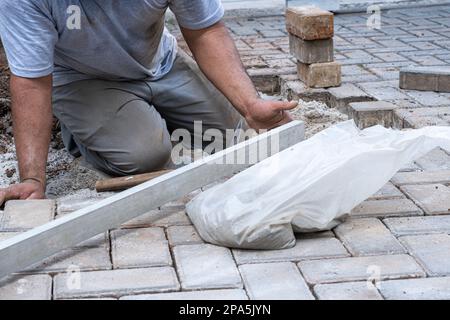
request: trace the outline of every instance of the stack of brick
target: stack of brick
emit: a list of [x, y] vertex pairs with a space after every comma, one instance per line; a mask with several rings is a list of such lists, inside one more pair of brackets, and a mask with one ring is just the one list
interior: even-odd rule
[[341, 85], [341, 65], [334, 61], [334, 44], [333, 40], [334, 32], [334, 17], [333, 13], [311, 6], [299, 7], [288, 8], [286, 12], [286, 19], [287, 29], [289, 33], [290, 47], [290, 52], [298, 61], [298, 73], [299, 77], [308, 87], [319, 88], [335, 87]]

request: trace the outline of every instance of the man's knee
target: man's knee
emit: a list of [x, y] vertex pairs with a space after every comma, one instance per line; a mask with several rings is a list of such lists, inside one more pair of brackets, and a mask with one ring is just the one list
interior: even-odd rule
[[152, 145], [146, 148], [144, 143], [142, 147], [135, 150], [130, 150], [130, 152], [123, 156], [123, 159], [117, 163], [113, 165], [120, 174], [127, 175], [146, 173], [162, 169], [167, 165], [171, 156], [172, 146], [170, 140], [166, 139], [160, 143]]

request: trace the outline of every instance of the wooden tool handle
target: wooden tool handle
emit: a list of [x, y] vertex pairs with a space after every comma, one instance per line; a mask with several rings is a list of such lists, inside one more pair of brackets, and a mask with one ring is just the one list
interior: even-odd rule
[[97, 181], [95, 186], [98, 193], [99, 192], [118, 191], [122, 191], [136, 186], [156, 178], [165, 174], [174, 171], [172, 170], [163, 170], [161, 171], [131, 176], [115, 178]]

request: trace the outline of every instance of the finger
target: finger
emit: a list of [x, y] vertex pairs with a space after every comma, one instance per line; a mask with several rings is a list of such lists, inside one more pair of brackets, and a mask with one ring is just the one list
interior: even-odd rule
[[295, 101], [289, 101], [291, 102], [285, 101], [274, 102], [274, 109], [277, 111], [286, 111], [294, 109], [299, 105], [299, 103]]
[[292, 117], [286, 112], [282, 112], [281, 117], [278, 121], [270, 126], [269, 130], [276, 128], [291, 122], [292, 121], [293, 121]]
[[26, 200], [40, 200], [45, 199], [45, 195], [39, 192], [36, 192], [32, 193], [32, 194], [28, 196]]

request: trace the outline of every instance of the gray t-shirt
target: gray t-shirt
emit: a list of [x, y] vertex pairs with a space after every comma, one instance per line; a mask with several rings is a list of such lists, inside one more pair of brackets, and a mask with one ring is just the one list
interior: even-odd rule
[[164, 27], [165, 12], [169, 7], [182, 27], [195, 30], [208, 27], [219, 21], [224, 13], [220, 0], [0, 0], [0, 33], [12, 73], [18, 76], [30, 78], [42, 77], [53, 73], [55, 86], [63, 85], [74, 81], [95, 78], [114, 80], [136, 80], [147, 79], [156, 80], [169, 72], [176, 56], [177, 45], [173, 36]]

